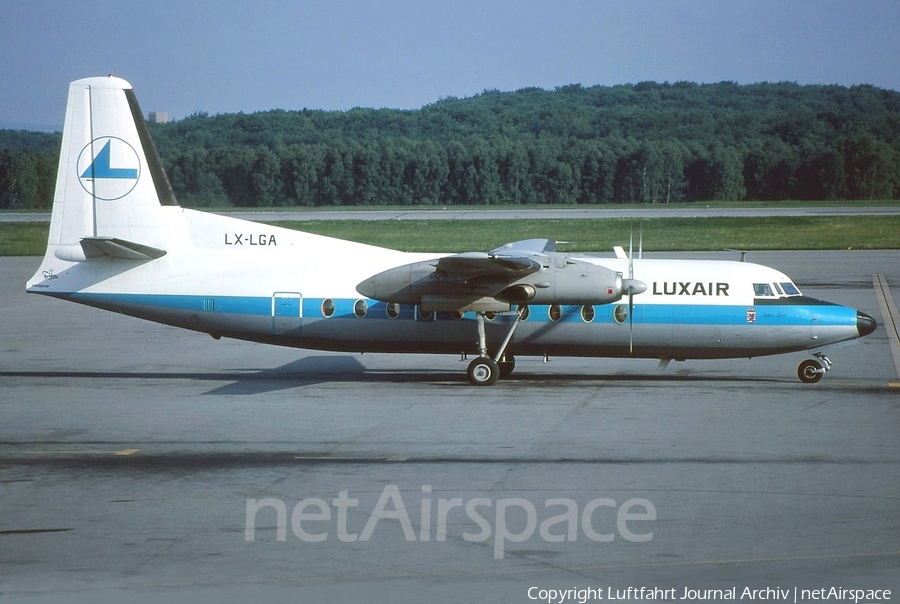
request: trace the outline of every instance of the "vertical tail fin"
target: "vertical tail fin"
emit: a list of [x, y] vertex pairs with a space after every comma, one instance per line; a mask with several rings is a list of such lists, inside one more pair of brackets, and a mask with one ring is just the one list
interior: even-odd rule
[[47, 253], [63, 260], [80, 261], [86, 258], [84, 240], [113, 239], [166, 248], [167, 236], [160, 210], [160, 205], [175, 205], [175, 198], [164, 172], [130, 84], [125, 80], [111, 76], [77, 80], [70, 85], [53, 206]]

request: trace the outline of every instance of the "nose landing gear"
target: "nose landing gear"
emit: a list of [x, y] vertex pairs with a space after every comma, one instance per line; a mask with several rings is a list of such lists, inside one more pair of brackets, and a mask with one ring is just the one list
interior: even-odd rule
[[810, 384], [819, 382], [824, 374], [832, 367], [832, 361], [823, 353], [819, 352], [812, 355], [819, 360], [808, 359], [799, 364], [797, 373], [801, 382]]

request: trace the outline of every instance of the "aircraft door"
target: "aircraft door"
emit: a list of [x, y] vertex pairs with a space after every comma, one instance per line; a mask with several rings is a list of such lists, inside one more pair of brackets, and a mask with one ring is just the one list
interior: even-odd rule
[[302, 316], [302, 294], [295, 292], [274, 292], [272, 299], [272, 329], [274, 334], [279, 335], [295, 335], [299, 336]]

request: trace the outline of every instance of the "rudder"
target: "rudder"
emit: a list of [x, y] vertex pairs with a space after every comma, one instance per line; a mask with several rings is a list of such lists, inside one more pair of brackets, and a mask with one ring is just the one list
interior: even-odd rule
[[167, 248], [167, 237], [160, 211], [160, 205], [176, 205], [174, 194], [163, 170], [131, 85], [123, 79], [110, 76], [81, 79], [70, 84], [47, 252], [63, 260], [79, 261], [85, 258], [82, 240], [86, 238], [114, 238], [160, 248]]

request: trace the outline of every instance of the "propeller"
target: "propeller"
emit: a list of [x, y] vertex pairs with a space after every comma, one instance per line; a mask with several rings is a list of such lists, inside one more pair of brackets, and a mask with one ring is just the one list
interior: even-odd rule
[[[634, 278], [633, 251], [633, 229], [632, 227], [629, 238], [628, 269], [628, 278], [623, 281], [623, 293], [628, 295], [629, 344], [629, 354], [633, 354], [633, 327], [634, 295], [642, 293], [647, 290], [647, 285], [643, 282]], [[639, 245], [639, 253], [642, 260], [642, 226], [641, 231]]]
[[643, 223], [641, 222], [639, 226], [640, 226], [639, 237], [639, 248], [638, 257], [639, 259], [643, 259], [642, 243], [643, 239]]

